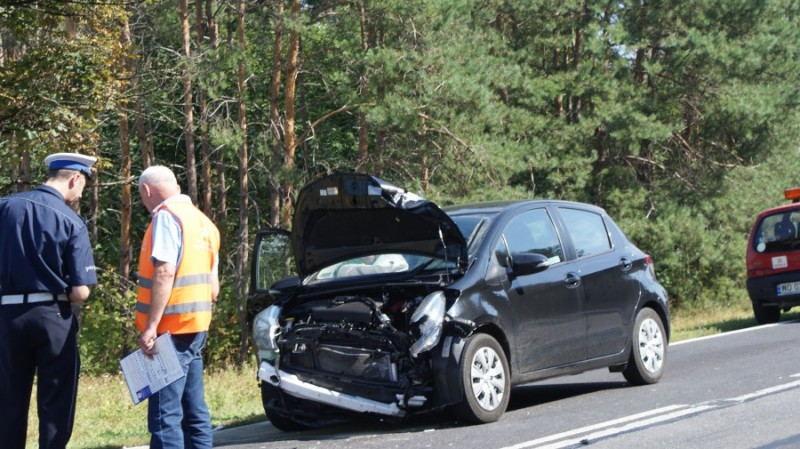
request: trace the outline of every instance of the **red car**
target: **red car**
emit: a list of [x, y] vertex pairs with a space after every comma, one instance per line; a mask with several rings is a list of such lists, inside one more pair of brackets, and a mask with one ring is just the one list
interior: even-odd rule
[[759, 214], [750, 234], [746, 255], [747, 277], [747, 288], [752, 304], [755, 317], [759, 324], [779, 322], [781, 310], [787, 311], [793, 307], [800, 305], [800, 188], [785, 189], [785, 198], [793, 202], [790, 204], [766, 210]]

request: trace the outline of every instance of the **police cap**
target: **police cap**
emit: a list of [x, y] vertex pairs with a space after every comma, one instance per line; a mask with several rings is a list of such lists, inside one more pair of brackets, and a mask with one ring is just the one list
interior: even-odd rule
[[97, 161], [96, 157], [74, 153], [56, 153], [46, 157], [44, 161], [48, 166], [49, 170], [66, 169], [79, 171], [86, 175], [90, 179], [92, 176], [92, 166]]

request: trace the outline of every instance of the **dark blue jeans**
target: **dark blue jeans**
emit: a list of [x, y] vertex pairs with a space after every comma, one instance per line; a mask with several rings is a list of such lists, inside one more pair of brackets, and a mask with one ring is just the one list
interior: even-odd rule
[[148, 429], [151, 434], [150, 449], [182, 449], [203, 449], [212, 447], [211, 420], [207, 405], [204, 398], [203, 365], [201, 352], [207, 340], [207, 331], [195, 334], [181, 334], [172, 336], [182, 366], [186, 376], [171, 384], [149, 398], [148, 409]]

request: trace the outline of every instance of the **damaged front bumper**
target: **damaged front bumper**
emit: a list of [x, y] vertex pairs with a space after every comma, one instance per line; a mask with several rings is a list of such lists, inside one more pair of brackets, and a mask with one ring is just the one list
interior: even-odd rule
[[423, 407], [428, 399], [423, 396], [417, 395], [406, 399], [399, 394], [396, 402], [386, 403], [344, 393], [315, 385], [301, 380], [297, 376], [275, 368], [272, 364], [266, 361], [262, 361], [259, 368], [258, 376], [262, 381], [279, 388], [285, 393], [298, 398], [320, 403], [360, 413], [370, 413], [401, 418], [406, 415], [408, 407]]

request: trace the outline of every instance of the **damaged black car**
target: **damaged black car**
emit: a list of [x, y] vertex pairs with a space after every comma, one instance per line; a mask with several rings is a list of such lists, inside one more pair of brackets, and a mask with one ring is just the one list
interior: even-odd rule
[[472, 204], [445, 208], [367, 174], [333, 174], [307, 185], [298, 195], [291, 231], [260, 230], [253, 249], [251, 289], [248, 306], [259, 364], [258, 377], [266, 415], [277, 429], [297, 430], [340, 421], [343, 417], [364, 415], [398, 420], [417, 414], [451, 410], [469, 424], [497, 421], [506, 410], [512, 386], [547, 378], [601, 368], [619, 372], [634, 386], [658, 382], [665, 369], [669, 332], [669, 309], [666, 291], [656, 279], [652, 259], [630, 242], [603, 209], [590, 205], [566, 201], [532, 200]]

